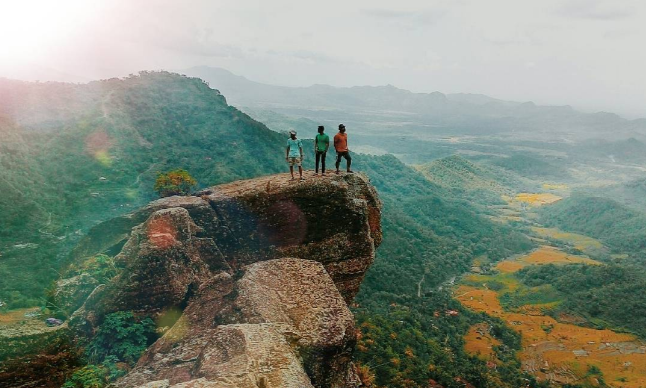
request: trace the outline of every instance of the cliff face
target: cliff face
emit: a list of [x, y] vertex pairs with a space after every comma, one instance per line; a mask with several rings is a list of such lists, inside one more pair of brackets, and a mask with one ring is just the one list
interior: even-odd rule
[[[114, 384], [120, 387], [360, 387], [351, 358], [355, 340], [354, 319], [347, 306], [357, 293], [365, 272], [373, 262], [375, 249], [381, 241], [380, 213], [381, 205], [374, 189], [363, 175], [345, 175], [294, 182], [285, 174], [217, 186], [190, 197], [174, 197], [158, 200], [136, 213], [99, 225], [74, 253], [79, 256], [122, 248], [116, 258], [121, 273], [106, 284], [85, 292], [88, 296], [66, 324], [75, 335], [91, 337], [106, 315], [118, 311], [129, 311], [161, 321], [170, 314], [181, 311], [179, 318], [167, 328], [159, 328], [164, 334], [145, 352], [134, 369]], [[59, 285], [87, 283], [63, 279]]]

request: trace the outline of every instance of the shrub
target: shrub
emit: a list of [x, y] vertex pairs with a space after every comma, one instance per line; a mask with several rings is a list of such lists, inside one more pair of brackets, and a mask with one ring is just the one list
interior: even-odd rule
[[103, 388], [107, 382], [106, 375], [104, 369], [96, 365], [88, 365], [76, 371], [65, 383], [61, 388]]
[[132, 312], [116, 312], [106, 316], [104, 322], [99, 328], [95, 336], [86, 348], [86, 355], [90, 362], [97, 363], [101, 363], [107, 360], [113, 363], [117, 361], [128, 363], [131, 366], [135, 364], [142, 353], [156, 338], [155, 327], [154, 323], [149, 317], [142, 320], [137, 320], [134, 316]]
[[154, 190], [162, 197], [166, 197], [176, 195], [188, 195], [193, 187], [198, 183], [186, 170], [180, 169], [175, 170], [164, 173], [159, 173], [154, 186]]

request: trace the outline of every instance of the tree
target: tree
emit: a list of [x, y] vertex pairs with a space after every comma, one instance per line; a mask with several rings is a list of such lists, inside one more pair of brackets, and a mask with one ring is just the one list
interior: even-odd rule
[[176, 195], [188, 195], [193, 187], [198, 183], [186, 170], [181, 169], [177, 169], [164, 173], [159, 173], [154, 186], [154, 190], [162, 197], [166, 197]]

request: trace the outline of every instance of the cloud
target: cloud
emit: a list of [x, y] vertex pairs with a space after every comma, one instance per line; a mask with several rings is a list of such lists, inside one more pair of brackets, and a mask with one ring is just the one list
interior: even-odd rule
[[571, 0], [559, 8], [556, 13], [563, 16], [582, 19], [606, 21], [621, 20], [629, 18], [634, 15], [634, 8], [626, 4], [629, 2], [604, 2], [597, 0]]
[[427, 26], [436, 24], [446, 13], [446, 11], [440, 9], [413, 11], [407, 11], [384, 9], [366, 9], [360, 12], [366, 16], [384, 21], [388, 21], [407, 24], [411, 24]]

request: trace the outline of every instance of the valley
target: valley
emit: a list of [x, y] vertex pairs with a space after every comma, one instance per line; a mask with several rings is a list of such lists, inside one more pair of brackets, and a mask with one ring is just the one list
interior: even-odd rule
[[[612, 325], [604, 324], [605, 328], [595, 327], [600, 323], [557, 307], [564, 302], [562, 294], [548, 282], [534, 287], [524, 283], [515, 275], [520, 271], [532, 267], [549, 265], [558, 267], [567, 265], [602, 266], [607, 264], [590, 257], [609, 258], [609, 250], [597, 239], [581, 234], [565, 232], [556, 228], [545, 227], [537, 222], [538, 216], [533, 210], [543, 206], [547, 206], [563, 199], [549, 191], [567, 189], [566, 184], [541, 184], [546, 193], [519, 193], [513, 197], [502, 195], [507, 205], [493, 208], [498, 214], [494, 219], [505, 223], [512, 222], [531, 225], [525, 232], [539, 245], [532, 252], [514, 256], [492, 264], [483, 272], [481, 263], [471, 269], [471, 273], [463, 275], [453, 290], [454, 297], [468, 309], [502, 319], [508, 326], [521, 335], [521, 348], [518, 353], [524, 371], [536, 376], [538, 380], [560, 385], [605, 386], [636, 388], [646, 386], [646, 342], [634, 334], [612, 330]], [[485, 322], [474, 324], [464, 337], [466, 352], [487, 361], [494, 369], [499, 362], [493, 349], [502, 344], [491, 332], [491, 327]]]
[[[43, 323], [31, 313], [53, 314], [45, 293], [62, 272], [90, 259], [80, 241], [99, 223], [129, 213], [155, 197], [152, 188], [157, 172], [185, 167], [198, 181], [198, 188], [284, 171], [284, 132], [294, 129], [304, 141], [306, 178], [314, 180], [311, 138], [317, 125], [324, 124], [331, 135], [340, 121], [347, 125], [355, 170], [367, 174], [383, 202], [383, 241], [351, 307], [360, 333], [354, 358], [377, 387], [426, 388], [431, 380], [445, 388], [478, 387], [636, 387], [645, 386], [646, 290], [646, 208], [645, 203], [646, 133], [640, 122], [585, 114], [563, 107], [544, 107], [442, 94], [416, 95], [394, 88], [337, 88], [314, 87], [299, 91], [221, 78], [205, 81], [169, 73], [144, 72], [139, 75], [78, 86], [0, 82], [0, 111], [0, 163], [9, 173], [0, 182], [5, 193], [0, 206], [3, 215], [0, 254], [0, 324], [13, 327], [24, 320], [29, 327]], [[121, 246], [103, 250], [101, 258], [112, 259]], [[602, 136], [608, 125], [618, 127], [616, 138]], [[19, 103], [25, 94], [32, 97], [29, 107]], [[35, 118], [30, 111], [45, 112]]]

